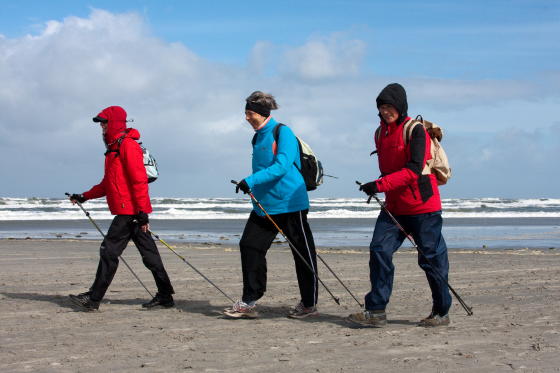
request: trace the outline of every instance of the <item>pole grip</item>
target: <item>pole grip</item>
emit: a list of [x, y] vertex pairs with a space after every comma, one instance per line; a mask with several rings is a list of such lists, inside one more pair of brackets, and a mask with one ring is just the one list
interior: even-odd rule
[[[368, 199], [367, 200], [367, 204], [370, 204], [371, 200], [373, 197], [373, 195], [369, 195]], [[360, 185], [361, 187], [362, 183], [358, 181], [357, 181], [355, 181], [357, 185]]]

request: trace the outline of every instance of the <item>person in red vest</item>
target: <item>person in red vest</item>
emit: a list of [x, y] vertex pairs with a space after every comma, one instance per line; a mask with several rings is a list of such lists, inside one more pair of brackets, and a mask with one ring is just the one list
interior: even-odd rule
[[101, 182], [82, 194], [72, 194], [69, 199], [73, 204], [105, 196], [111, 213], [115, 216], [100, 247], [100, 258], [95, 279], [89, 291], [76, 295], [70, 295], [70, 299], [83, 310], [88, 311], [97, 310], [116, 272], [120, 257], [131, 238], [140, 252], [144, 265], [152, 272], [158, 291], [154, 298], [141, 306], [149, 309], [160, 306], [166, 308], [174, 306], [173, 296], [174, 292], [156, 245], [149, 232], [149, 219], [148, 214], [153, 212], [148, 191], [148, 181], [143, 159], [143, 152], [137, 141], [141, 136], [135, 128], [126, 128], [126, 111], [120, 106], [111, 106], [100, 112], [92, 121], [101, 125], [104, 140], [106, 147], [104, 176]]
[[[441, 232], [442, 228], [441, 201], [435, 174], [423, 175], [422, 171], [430, 156], [430, 139], [423, 125], [417, 124], [412, 130], [410, 139], [405, 146], [403, 135], [403, 127], [410, 119], [407, 113], [408, 107], [405, 89], [400, 84], [392, 83], [383, 89], [376, 100], [381, 122], [375, 133], [375, 140], [381, 177], [374, 181], [361, 185], [359, 189], [369, 195], [384, 193], [386, 208], [413, 239], [422, 253], [418, 258], [419, 265], [425, 272], [432, 294], [433, 306], [429, 316], [419, 322], [421, 326], [437, 326], [449, 324], [448, 312], [451, 306], [451, 299], [447, 282], [449, 267], [447, 247]], [[365, 310], [348, 316], [348, 320], [354, 324], [367, 327], [379, 327], [386, 324], [386, 315], [385, 310], [391, 295], [394, 275], [393, 254], [402, 244], [405, 236], [385, 211], [382, 209], [377, 219], [370, 247], [370, 274], [371, 290], [365, 297]]]

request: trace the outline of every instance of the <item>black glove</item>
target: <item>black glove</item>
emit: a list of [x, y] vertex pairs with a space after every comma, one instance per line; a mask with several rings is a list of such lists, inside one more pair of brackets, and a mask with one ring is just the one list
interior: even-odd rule
[[239, 182], [236, 186], [236, 193], [240, 192], [239, 191], [240, 189], [243, 193], [247, 194], [251, 193], [251, 190], [249, 186], [245, 180], [243, 178], [243, 180]]
[[72, 194], [70, 197], [71, 202], [72, 200], [76, 201], [80, 203], [84, 203], [86, 200], [86, 198], [82, 195], [84, 194]]
[[379, 192], [377, 185], [375, 181], [371, 182], [360, 185], [359, 190], [365, 192], [367, 195], [372, 196]]
[[141, 211], [137, 214], [136, 214], [135, 218], [139, 225], [141, 226], [145, 225], [149, 223], [149, 219], [148, 214], [142, 211]]

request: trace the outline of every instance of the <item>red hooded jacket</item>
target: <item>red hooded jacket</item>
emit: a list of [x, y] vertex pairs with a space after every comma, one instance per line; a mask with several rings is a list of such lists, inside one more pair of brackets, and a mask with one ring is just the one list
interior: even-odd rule
[[386, 208], [395, 215], [413, 215], [432, 212], [441, 210], [441, 201], [436, 178], [434, 174], [422, 175], [422, 171], [426, 163], [431, 157], [430, 149], [431, 143], [429, 136], [422, 125], [416, 125], [413, 129], [409, 140], [405, 146], [403, 135], [404, 124], [410, 119], [407, 115], [408, 106], [405, 89], [399, 84], [394, 82], [383, 89], [376, 100], [378, 109], [382, 104], [389, 104], [396, 108], [399, 114], [399, 118], [395, 123], [387, 124], [382, 119], [379, 127], [376, 131], [375, 142], [378, 154], [379, 168], [383, 176], [375, 182], [379, 192], [384, 192], [386, 197]]
[[387, 124], [382, 122], [379, 128], [379, 138], [375, 140], [378, 153], [379, 168], [383, 176], [375, 182], [380, 193], [384, 191], [386, 198], [386, 206], [394, 215], [413, 215], [437, 211], [441, 210], [441, 200], [435, 174], [425, 175], [420, 174], [427, 160], [431, 158], [430, 149], [431, 144], [429, 136], [422, 125], [418, 125], [413, 129], [410, 140], [405, 146], [403, 138], [403, 126], [410, 118], [406, 116], [400, 124]]
[[148, 213], [152, 212], [148, 189], [147, 176], [143, 160], [143, 153], [137, 141], [141, 136], [136, 129], [126, 127], [126, 113], [124, 109], [118, 106], [111, 106], [99, 113], [98, 117], [108, 119], [107, 128], [104, 138], [107, 147], [103, 180], [82, 195], [88, 200], [105, 196], [110, 210], [113, 215], [134, 215], [141, 211]]

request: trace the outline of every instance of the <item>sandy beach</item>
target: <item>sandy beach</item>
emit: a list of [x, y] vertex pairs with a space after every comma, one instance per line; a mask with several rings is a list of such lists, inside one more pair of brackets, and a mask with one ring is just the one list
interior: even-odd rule
[[[428, 315], [431, 305], [429, 290], [424, 274], [416, 264], [417, 254], [409, 250], [400, 251], [395, 255], [396, 274], [394, 291], [388, 310], [389, 325], [378, 329], [352, 329], [343, 319], [360, 308], [323, 266], [319, 267], [321, 278], [342, 301], [338, 306], [323, 288], [320, 292], [319, 317], [294, 321], [284, 316], [299, 299], [291, 255], [284, 246], [274, 246], [269, 253], [268, 291], [259, 303], [260, 320], [225, 320], [219, 312], [231, 303], [164, 246], [158, 245], [176, 291], [176, 308], [145, 312], [140, 305], [150, 297], [122, 264], [98, 312], [77, 312], [68, 300], [68, 294], [86, 291], [93, 278], [97, 264], [99, 242], [63, 240], [0, 240], [0, 372], [167, 372], [184, 371], [207, 372], [235, 371], [244, 372], [370, 372], [374, 371], [393, 372], [505, 372], [516, 371], [539, 372], [560, 372], [560, 252], [556, 250], [454, 250], [450, 252], [451, 271], [450, 283], [474, 310], [474, 315], [469, 317], [455, 300], [450, 314], [452, 323], [449, 327], [426, 329], [415, 326], [417, 321]], [[235, 300], [242, 291], [239, 252], [234, 245], [178, 245], [177, 250]], [[361, 300], [368, 289], [368, 251], [347, 248], [336, 250], [321, 250], [320, 254]], [[155, 289], [151, 275], [143, 266], [137, 250], [132, 245], [122, 254], [153, 293]]]

